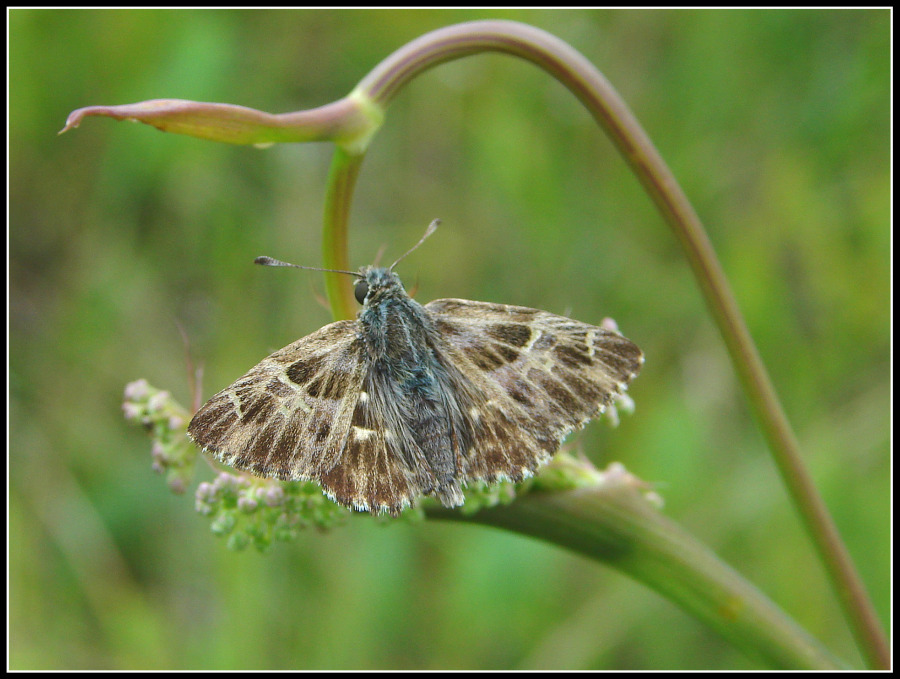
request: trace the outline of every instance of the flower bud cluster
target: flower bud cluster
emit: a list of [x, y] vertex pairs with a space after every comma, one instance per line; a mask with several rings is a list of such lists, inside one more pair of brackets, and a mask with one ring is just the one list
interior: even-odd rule
[[172, 398], [169, 392], [157, 389], [148, 384], [146, 380], [141, 379], [127, 384], [124, 393], [123, 412], [126, 420], [140, 424], [147, 430], [153, 441], [151, 452], [152, 456], [152, 469], [158, 473], [165, 474], [168, 486], [175, 493], [184, 493], [192, 479], [198, 451], [191, 443], [186, 434], [189, 417], [185, 409]]

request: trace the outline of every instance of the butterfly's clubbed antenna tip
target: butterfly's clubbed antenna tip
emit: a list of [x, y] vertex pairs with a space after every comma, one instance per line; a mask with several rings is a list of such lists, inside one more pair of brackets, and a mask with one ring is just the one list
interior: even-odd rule
[[272, 258], [267, 256], [259, 256], [254, 259], [254, 264], [266, 266], [291, 266], [291, 265]]
[[397, 264], [407, 256], [417, 249], [428, 237], [432, 235], [437, 228], [441, 223], [441, 219], [435, 218], [428, 226], [424, 234], [416, 244], [400, 257], [389, 267], [389, 271], [392, 271]]

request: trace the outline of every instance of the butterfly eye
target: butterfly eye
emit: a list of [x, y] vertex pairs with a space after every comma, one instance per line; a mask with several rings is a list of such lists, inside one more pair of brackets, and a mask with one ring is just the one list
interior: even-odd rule
[[355, 297], [359, 304], [363, 305], [369, 289], [368, 283], [364, 280], [361, 280], [356, 284], [354, 293]]

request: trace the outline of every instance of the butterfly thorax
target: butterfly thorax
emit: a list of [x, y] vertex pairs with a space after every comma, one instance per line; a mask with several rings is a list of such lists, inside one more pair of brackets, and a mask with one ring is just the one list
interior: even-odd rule
[[371, 359], [375, 361], [404, 362], [413, 366], [430, 354], [430, 337], [434, 332], [433, 324], [422, 306], [408, 296], [398, 276], [385, 268], [366, 267], [360, 271], [361, 278], [369, 285], [363, 308], [358, 315], [362, 336]]

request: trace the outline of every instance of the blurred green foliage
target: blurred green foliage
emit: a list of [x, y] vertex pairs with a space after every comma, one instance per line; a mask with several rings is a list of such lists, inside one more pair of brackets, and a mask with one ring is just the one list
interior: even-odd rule
[[[57, 139], [67, 114], [77, 107], [171, 97], [226, 102], [281, 112], [321, 105], [343, 96], [385, 55], [430, 29], [470, 19], [507, 18], [534, 24], [568, 41], [599, 67], [629, 102], [703, 217], [814, 473], [885, 623], [890, 612], [889, 314], [890, 78], [888, 10], [835, 11], [327, 10], [10, 10], [9, 15], [9, 219], [10, 261], [9, 650], [12, 669], [747, 668], [753, 664], [664, 599], [616, 573], [553, 547], [502, 532], [448, 523], [379, 523], [361, 515], [329, 533], [310, 532], [266, 555], [229, 552], [195, 513], [191, 496], [176, 497], [152, 471], [149, 441], [123, 420], [120, 404], [124, 384], [142, 376], [191, 404], [179, 324], [205, 368], [204, 396], [217, 392], [268, 353], [327, 323], [320, 275], [251, 266], [260, 253], [316, 266], [329, 146], [230, 147], [96, 118]], [[615, 431], [595, 424], [574, 440], [600, 465], [616, 459], [660, 489], [668, 511], [841, 656], [860, 662], [826, 580], [788, 499], [676, 242], [610, 144], [563, 86], [524, 62], [487, 54], [445, 65], [426, 74], [397, 99], [364, 164], [352, 217], [351, 250], [354, 265], [369, 263], [383, 244], [389, 261], [412, 245], [432, 218], [442, 217], [444, 227], [399, 268], [421, 300], [456, 297], [529, 305], [595, 322], [610, 314], [648, 356], [643, 373], [631, 388], [638, 410]]]

